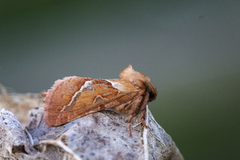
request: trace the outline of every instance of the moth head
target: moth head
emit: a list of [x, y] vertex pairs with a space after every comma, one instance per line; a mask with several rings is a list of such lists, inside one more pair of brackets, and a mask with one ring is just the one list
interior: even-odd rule
[[157, 92], [155, 88], [151, 82], [149, 77], [134, 70], [130, 64], [128, 67], [123, 70], [120, 74], [120, 77], [124, 80], [130, 81], [133, 84], [141, 88], [145, 88], [146, 90], [149, 94], [149, 102], [155, 100], [157, 96]]

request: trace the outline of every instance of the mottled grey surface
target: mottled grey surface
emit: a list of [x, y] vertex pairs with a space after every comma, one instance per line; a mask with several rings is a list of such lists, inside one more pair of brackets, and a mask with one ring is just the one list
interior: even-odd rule
[[6, 158], [13, 159], [17, 157], [13, 156], [17, 153], [25, 153], [30, 155], [33, 156], [37, 153], [35, 149], [32, 146], [30, 142], [27, 138], [27, 136], [22, 127], [20, 123], [16, 118], [13, 113], [3, 108], [0, 113], [0, 159], [8, 159]]
[[[132, 132], [133, 136], [129, 138], [128, 124], [124, 122], [128, 119], [128, 115], [122, 114], [118, 114], [110, 110], [94, 113], [58, 127], [47, 127], [43, 120], [43, 108], [41, 107], [36, 109], [32, 109], [29, 114], [30, 116], [30, 122], [25, 132], [17, 120], [12, 113], [4, 109], [3, 108], [0, 115], [1, 134], [1, 140], [4, 142], [1, 149], [1, 157], [9, 157], [12, 159], [33, 159], [37, 158], [42, 159], [61, 159], [65, 158], [72, 159], [143, 159], [158, 159], [163, 160], [167, 159], [176, 160], [182, 160], [183, 158], [169, 135], [156, 122], [148, 109], [146, 123], [149, 129], [145, 129], [141, 123], [139, 115], [132, 120]], [[18, 150], [13, 152], [12, 148], [17, 148]], [[11, 128], [9, 129], [2, 129], [4, 128]]]

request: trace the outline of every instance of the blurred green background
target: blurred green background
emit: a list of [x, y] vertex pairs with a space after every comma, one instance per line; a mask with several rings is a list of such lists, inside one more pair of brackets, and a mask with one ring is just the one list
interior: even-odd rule
[[193, 160], [234, 159], [240, 159], [240, 97], [240, 0], [205, 0], [185, 1], [175, 0], [143, 1], [113, 1], [107, 0], [97, 1], [64, 1], [42, 0], [36, 1], [24, 0], [20, 1], [2, 0], [0, 4], [0, 82], [11, 92], [41, 92], [51, 87], [55, 80], [67, 76], [75, 75], [84, 77], [101, 78], [117, 78], [121, 70], [125, 68], [128, 64], [132, 64], [134, 69], [149, 76], [159, 92], [157, 99], [149, 104], [149, 108], [160, 125], [170, 134], [185, 158]]

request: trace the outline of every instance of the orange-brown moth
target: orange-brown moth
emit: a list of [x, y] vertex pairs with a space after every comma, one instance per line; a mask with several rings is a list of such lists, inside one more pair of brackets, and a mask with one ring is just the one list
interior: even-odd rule
[[130, 64], [128, 67], [123, 70], [120, 74], [121, 79], [96, 79], [72, 76], [73, 77], [66, 77], [61, 80], [57, 80], [54, 84], [52, 88], [47, 91], [47, 93], [41, 94], [45, 97], [44, 100], [45, 104], [44, 112], [44, 116], [45, 124], [50, 127], [53, 126], [58, 126], [66, 123], [89, 114], [103, 110], [111, 107], [114, 111], [129, 114], [129, 118], [127, 122], [129, 124], [129, 128], [130, 136], [132, 136], [130, 123], [133, 117], [135, 117], [141, 111], [141, 120], [143, 125], [147, 128], [145, 123], [146, 107], [147, 103], [156, 99], [157, 93], [155, 88], [148, 77], [134, 70]]

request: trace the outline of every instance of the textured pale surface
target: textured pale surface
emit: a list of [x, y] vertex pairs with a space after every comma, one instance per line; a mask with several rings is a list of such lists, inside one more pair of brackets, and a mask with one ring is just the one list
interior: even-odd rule
[[58, 127], [52, 127], [50, 128], [45, 125], [43, 119], [43, 108], [41, 107], [36, 109], [32, 109], [29, 113], [29, 124], [25, 132], [17, 120], [12, 113], [4, 109], [2, 110], [0, 115], [1, 139], [1, 158], [8, 157], [11, 159], [65, 159], [112, 159], [156, 159], [165, 160], [163, 159], [179, 160], [183, 159], [177, 147], [168, 134], [156, 123], [149, 110], [147, 113], [146, 122], [149, 128], [145, 130], [141, 123], [139, 115], [132, 120], [132, 128], [133, 138], [129, 137], [128, 125], [124, 122], [128, 119], [128, 115], [122, 114], [117, 114], [111, 110], [94, 113]]
[[10, 111], [11, 111], [21, 124], [24, 128], [28, 123], [28, 114], [29, 110], [34, 108], [39, 107], [43, 105], [43, 99], [41, 95], [39, 94], [32, 93], [22, 94], [12, 93], [14, 94], [8, 94], [5, 88], [0, 84], [0, 111], [3, 107], [4, 108]]

